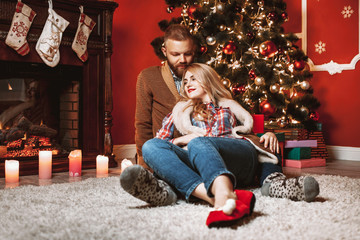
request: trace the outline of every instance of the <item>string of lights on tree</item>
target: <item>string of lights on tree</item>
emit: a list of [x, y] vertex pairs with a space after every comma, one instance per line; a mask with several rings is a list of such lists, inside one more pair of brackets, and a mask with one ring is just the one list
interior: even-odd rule
[[[214, 68], [222, 78], [222, 82], [232, 93], [234, 98], [253, 114], [264, 114], [266, 119], [266, 126], [270, 128], [305, 127], [310, 130], [316, 129], [316, 124], [320, 115], [315, 111], [320, 105], [319, 101], [313, 96], [313, 90], [309, 82], [312, 77], [307, 61], [307, 57], [304, 53], [295, 43], [299, 38], [293, 33], [285, 33], [281, 25], [289, 19], [286, 10], [286, 3], [280, 0], [166, 0], [167, 12], [171, 13], [177, 8], [181, 9], [181, 16], [159, 22], [160, 29], [164, 31], [170, 24], [179, 23], [188, 27], [197, 40], [199, 46], [196, 61], [206, 63]], [[163, 59], [160, 48], [164, 40], [160, 37], [153, 40], [152, 44], [157, 55]]]

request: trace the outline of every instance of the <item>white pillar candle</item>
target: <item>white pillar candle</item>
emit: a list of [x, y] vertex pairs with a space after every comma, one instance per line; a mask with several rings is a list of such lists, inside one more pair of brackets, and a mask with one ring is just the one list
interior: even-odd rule
[[74, 150], [70, 152], [69, 157], [69, 175], [73, 177], [76, 177], [81, 176], [82, 162], [82, 151], [78, 149], [79, 150]]
[[17, 183], [19, 180], [19, 161], [15, 160], [5, 160], [5, 182], [8, 183]]
[[99, 174], [108, 174], [108, 166], [109, 158], [107, 156], [99, 155], [98, 155], [96, 159], [96, 173]]
[[39, 151], [39, 178], [42, 179], [50, 179], [52, 176], [52, 152], [50, 151]]

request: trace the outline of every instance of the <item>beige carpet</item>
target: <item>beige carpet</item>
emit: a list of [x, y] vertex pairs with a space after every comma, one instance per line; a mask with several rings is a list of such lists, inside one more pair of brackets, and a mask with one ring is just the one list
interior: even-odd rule
[[232, 228], [218, 229], [208, 229], [204, 223], [211, 207], [204, 205], [189, 204], [181, 200], [175, 206], [159, 207], [149, 207], [143, 202], [132, 197], [121, 189], [118, 177], [112, 177], [99, 179], [93, 178], [80, 182], [42, 186], [24, 186], [12, 189], [0, 190], [0, 239], [138, 239], [243, 239], [360, 239], [360, 179], [353, 179], [345, 177], [320, 175], [316, 177], [320, 184], [320, 194], [314, 203], [297, 202], [260, 196], [259, 189], [254, 189], [257, 199], [253, 215]]

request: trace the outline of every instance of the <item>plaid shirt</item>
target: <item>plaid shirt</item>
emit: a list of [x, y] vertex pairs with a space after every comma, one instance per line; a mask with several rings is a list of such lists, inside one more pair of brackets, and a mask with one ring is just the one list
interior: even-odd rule
[[[210, 116], [209, 119], [205, 119], [200, 121], [195, 119], [191, 115], [191, 119], [193, 126], [196, 126], [206, 130], [206, 135], [204, 136], [211, 137], [219, 137], [236, 138], [232, 134], [232, 128], [236, 126], [237, 122], [235, 117], [233, 113], [231, 112], [229, 108], [215, 107], [213, 103], [206, 104], [207, 108], [210, 112]], [[162, 128], [157, 132], [156, 137], [162, 139], [169, 141], [173, 141], [174, 125], [174, 121], [172, 111], [164, 119], [162, 124]]]

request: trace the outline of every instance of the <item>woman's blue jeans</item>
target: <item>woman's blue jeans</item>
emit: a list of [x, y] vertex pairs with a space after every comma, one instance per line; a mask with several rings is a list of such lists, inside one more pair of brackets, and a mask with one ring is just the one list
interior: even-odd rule
[[257, 175], [258, 161], [257, 152], [249, 141], [242, 139], [238, 139], [215, 137], [198, 137], [190, 141], [187, 146], [188, 150], [183, 149], [165, 140], [155, 138], [147, 141], [142, 148], [143, 157], [145, 162], [156, 172], [154, 173], [174, 187], [189, 200], [191, 194], [199, 184], [204, 183], [208, 196], [213, 197], [210, 190], [212, 182], [220, 175], [228, 175], [232, 181], [235, 188], [248, 186], [253, 183], [256, 173]]

